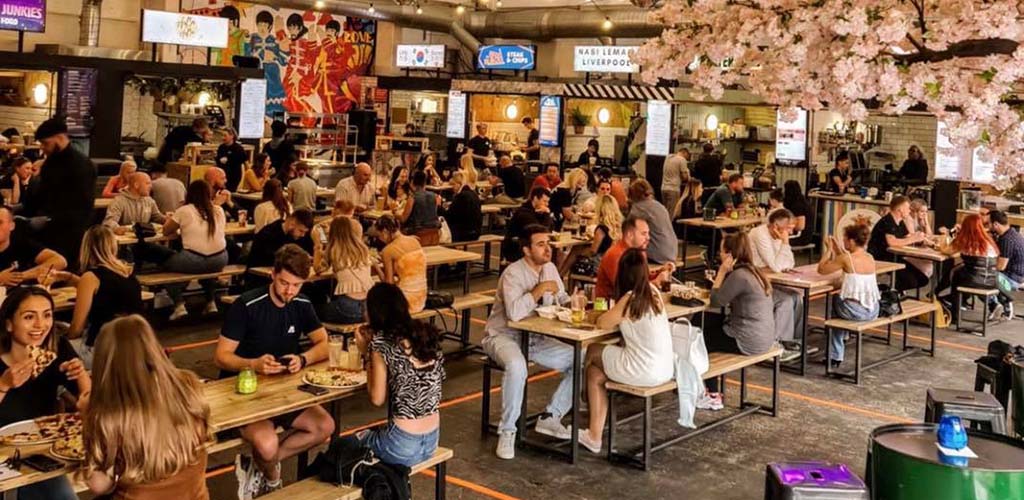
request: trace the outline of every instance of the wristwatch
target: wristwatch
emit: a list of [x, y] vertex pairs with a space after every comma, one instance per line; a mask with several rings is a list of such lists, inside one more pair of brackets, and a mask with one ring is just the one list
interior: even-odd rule
[[304, 369], [307, 365], [307, 360], [304, 355], [305, 354], [299, 354], [298, 356], [300, 359], [300, 369]]

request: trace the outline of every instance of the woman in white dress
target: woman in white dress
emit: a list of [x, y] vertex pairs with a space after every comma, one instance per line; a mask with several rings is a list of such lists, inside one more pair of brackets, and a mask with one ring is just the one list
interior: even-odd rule
[[615, 282], [616, 296], [620, 297], [613, 308], [599, 317], [596, 323], [599, 328], [621, 330], [624, 346], [596, 344], [587, 347], [586, 368], [589, 409], [589, 429], [580, 430], [579, 442], [595, 454], [600, 453], [608, 403], [605, 382], [609, 380], [637, 386], [656, 386], [668, 381], [674, 376], [674, 364], [670, 325], [666, 312], [666, 304], [661, 294], [649, 281], [649, 271], [644, 252], [638, 249], [629, 249], [621, 257]]

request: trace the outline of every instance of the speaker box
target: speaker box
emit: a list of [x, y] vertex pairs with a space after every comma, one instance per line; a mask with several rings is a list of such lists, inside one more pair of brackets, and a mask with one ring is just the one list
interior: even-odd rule
[[768, 463], [766, 474], [765, 500], [868, 500], [868, 490], [864, 482], [845, 465], [823, 462], [809, 462]]
[[351, 110], [348, 114], [349, 125], [358, 128], [358, 134], [357, 143], [360, 149], [364, 151], [368, 154], [374, 150], [375, 146], [376, 123], [377, 119], [375, 111], [357, 110]]
[[232, 62], [235, 67], [244, 68], [260, 68], [261, 63], [259, 59], [255, 57], [252, 57], [235, 55], [232, 58]]

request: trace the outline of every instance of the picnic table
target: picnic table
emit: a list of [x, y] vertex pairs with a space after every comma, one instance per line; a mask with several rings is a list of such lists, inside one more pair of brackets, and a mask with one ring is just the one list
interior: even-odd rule
[[959, 257], [959, 253], [952, 255], [945, 254], [935, 249], [921, 246], [904, 246], [900, 247], [889, 247], [889, 252], [902, 258], [915, 258], [929, 261], [934, 263], [934, 268], [930, 280], [931, 296], [936, 296], [940, 278], [944, 271], [944, 266], [947, 261], [953, 261]]
[[[735, 218], [719, 216], [712, 220], [706, 220], [702, 217], [679, 219], [675, 221], [683, 225], [683, 235], [682, 240], [683, 244], [682, 253], [683, 259], [687, 255], [688, 241], [688, 231], [689, 227], [711, 229], [711, 239], [708, 254], [712, 256], [717, 254], [719, 246], [718, 243], [718, 236], [720, 232], [729, 229], [737, 229], [749, 226], [754, 226], [760, 224], [767, 219], [760, 216], [754, 215]], [[712, 257], [706, 261], [709, 266], [714, 259]]]
[[[73, 287], [57, 287], [50, 290], [51, 295], [54, 301], [54, 312], [61, 311], [70, 310], [74, 308], [75, 301], [77, 294], [77, 288]], [[149, 301], [154, 299], [154, 293], [150, 291], [144, 290], [140, 293], [143, 301]]]
[[[255, 234], [255, 225], [246, 223], [245, 227], [234, 221], [228, 221], [224, 231], [226, 236], [246, 236]], [[181, 235], [166, 236], [162, 234], [162, 224], [153, 224], [157, 234], [145, 239], [146, 242], [163, 242], [178, 239]], [[116, 240], [118, 245], [128, 245], [137, 243], [138, 240], [134, 233], [130, 231], [120, 235], [116, 235]]]
[[[1005, 212], [1007, 216], [1008, 222], [1011, 226], [1015, 226], [1019, 228], [1024, 227], [1024, 214]], [[967, 215], [980, 213], [976, 210], [957, 209], [956, 219], [958, 224], [962, 222], [962, 221]]]
[[[811, 297], [815, 295], [826, 294], [836, 289], [836, 284], [841, 276], [841, 270], [824, 276], [817, 272], [817, 263], [797, 267], [788, 272], [774, 273], [766, 273], [766, 276], [774, 286], [784, 286], [797, 289], [802, 291], [804, 304], [802, 320], [803, 326], [800, 363], [795, 372], [802, 376], [806, 373], [807, 359], [807, 340], [809, 328], [809, 314]], [[876, 261], [876, 275], [890, 274], [892, 283], [895, 283], [895, 272], [905, 268], [905, 264], [882, 261]], [[825, 311], [829, 310], [828, 303]], [[789, 365], [784, 365], [789, 369]]]
[[[570, 463], [575, 464], [578, 458], [578, 434], [574, 431], [580, 428], [580, 395], [583, 376], [582, 351], [588, 345], [617, 338], [620, 334], [619, 329], [602, 329], [593, 324], [599, 312], [590, 311], [584, 323], [578, 326], [563, 322], [557, 319], [548, 319], [536, 315], [532, 315], [519, 321], [510, 322], [509, 327], [528, 333], [546, 336], [570, 344], [573, 349], [572, 392], [571, 431], [570, 445], [568, 453], [559, 447], [525, 439], [527, 407], [527, 387], [523, 389], [522, 416], [517, 424], [519, 428], [516, 437], [519, 443], [563, 456], [569, 459]], [[704, 311], [708, 304], [698, 307], [685, 307], [668, 303], [665, 309], [670, 320]], [[529, 364], [529, 335], [520, 335], [520, 344], [525, 360]]]
[[[247, 191], [245, 192], [236, 192], [232, 193], [232, 197], [238, 200], [259, 203], [262, 199], [262, 192], [252, 191]], [[333, 189], [322, 187], [318, 187], [316, 195], [319, 198], [334, 199], [335, 193]]]
[[106, 210], [113, 202], [114, 198], [108, 198], [98, 197], [94, 199], [94, 209], [99, 210]]

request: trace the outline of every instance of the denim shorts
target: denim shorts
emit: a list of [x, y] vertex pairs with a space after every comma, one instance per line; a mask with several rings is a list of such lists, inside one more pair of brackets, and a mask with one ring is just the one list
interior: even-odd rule
[[386, 463], [411, 467], [428, 459], [432, 456], [438, 446], [439, 434], [439, 428], [424, 434], [412, 434], [401, 429], [393, 424], [391, 424], [360, 432], [357, 436], [363, 446], [370, 448], [376, 457]]
[[335, 297], [332, 301], [324, 305], [321, 310], [321, 320], [332, 323], [348, 324], [359, 323], [364, 320], [365, 301], [354, 299], [346, 295], [341, 295]]

